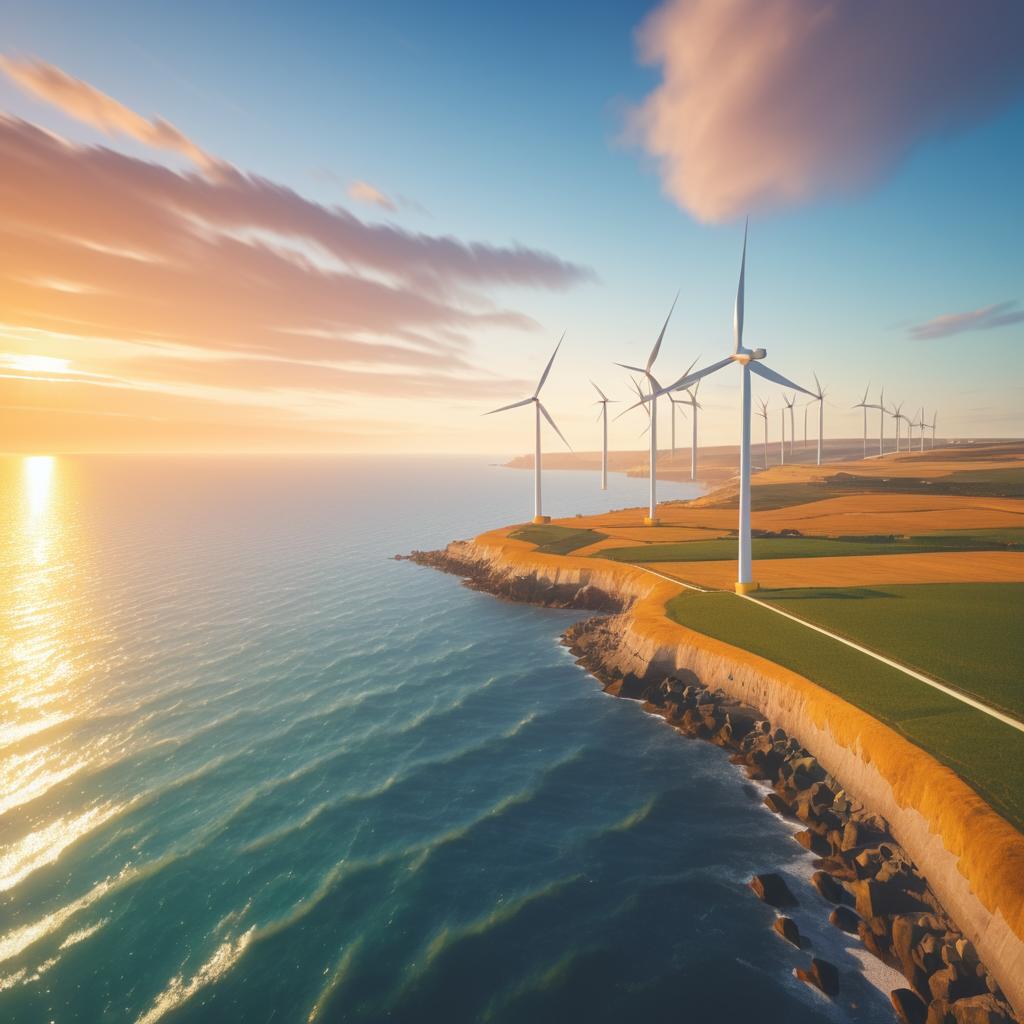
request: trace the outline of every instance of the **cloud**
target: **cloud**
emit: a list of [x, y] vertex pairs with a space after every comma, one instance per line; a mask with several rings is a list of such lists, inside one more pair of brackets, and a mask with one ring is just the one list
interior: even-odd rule
[[[538, 324], [521, 311], [496, 303], [490, 290], [507, 287], [562, 291], [593, 279], [590, 269], [523, 245], [499, 246], [365, 222], [345, 209], [314, 203], [283, 185], [224, 167], [216, 176], [179, 171], [102, 147], [73, 144], [20, 119], [0, 116], [0, 249], [18, 256], [0, 263], [0, 404], [9, 436], [36, 448], [55, 447], [59, 423], [74, 422], [75, 449], [147, 445], [176, 449], [216, 443], [226, 447], [298, 447], [365, 446], [367, 433], [381, 438], [412, 414], [386, 407], [378, 399], [480, 401], [500, 398], [527, 383], [504, 380], [474, 365], [475, 344], [484, 333], [534, 331]], [[66, 361], [68, 370], [53, 374], [25, 370], [25, 353]]]
[[348, 190], [349, 196], [358, 201], [375, 205], [392, 212], [396, 212], [398, 208], [396, 202], [372, 185], [364, 181], [358, 180], [350, 184]]
[[18, 59], [0, 55], [0, 69], [25, 92], [56, 107], [66, 114], [108, 135], [123, 134], [154, 148], [178, 152], [206, 171], [216, 170], [227, 165], [207, 153], [166, 120], [158, 117], [147, 119], [89, 84], [38, 58]]
[[1024, 322], [1024, 310], [1017, 309], [1018, 303], [1014, 301], [1008, 301], [966, 312], [941, 315], [921, 324], [909, 327], [909, 335], [916, 340], [931, 340], [973, 330], [992, 329]]
[[823, 196], [852, 193], [869, 186], [897, 164], [919, 140], [975, 123], [1013, 98], [1024, 85], [1020, 40], [1024, 31], [1024, 5], [1017, 0], [900, 0], [693, 0], [668, 0], [645, 20], [637, 33], [641, 59], [662, 69], [662, 82], [630, 117], [630, 134], [658, 160], [666, 192], [702, 222], [721, 222], [751, 211], [791, 206]]

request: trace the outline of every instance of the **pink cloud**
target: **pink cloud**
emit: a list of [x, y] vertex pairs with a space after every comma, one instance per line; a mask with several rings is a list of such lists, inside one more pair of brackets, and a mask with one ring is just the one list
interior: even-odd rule
[[873, 183], [925, 137], [963, 127], [989, 114], [1018, 93], [1024, 81], [1019, 39], [1024, 35], [1024, 5], [1017, 0], [901, 0], [896, 4], [883, 0], [668, 0], [644, 21], [637, 36], [643, 61], [662, 67], [662, 82], [633, 114], [631, 132], [658, 161], [667, 193], [702, 222], [722, 222], [752, 210], [791, 206], [823, 196], [855, 192]]
[[1004, 302], [961, 313], [941, 315], [921, 324], [909, 328], [910, 336], [917, 340], [931, 340], [971, 330], [990, 329], [1024, 322], [1024, 311], [1016, 308], [1018, 304], [1014, 302]]
[[370, 183], [358, 179], [350, 184], [348, 190], [349, 196], [358, 201], [378, 206], [391, 212], [397, 211], [397, 203]]
[[25, 92], [58, 108], [64, 113], [109, 135], [124, 134], [154, 148], [179, 152], [207, 172], [223, 166], [222, 162], [208, 154], [170, 123], [159, 117], [147, 118], [137, 113], [89, 84], [38, 58], [17, 59], [0, 55], [0, 69]]

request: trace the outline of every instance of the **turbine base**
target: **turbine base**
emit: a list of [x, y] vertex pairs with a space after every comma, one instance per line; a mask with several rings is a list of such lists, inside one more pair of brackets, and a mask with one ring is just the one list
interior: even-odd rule
[[658, 526], [662, 523], [659, 517], [644, 516], [643, 525], [647, 527], [651, 527]]
[[735, 584], [735, 593], [742, 596], [746, 595], [759, 589], [759, 583], [751, 581], [752, 582], [741, 582], [737, 581]]
[[550, 523], [552, 517], [544, 515], [538, 515], [533, 518], [532, 523], [535, 525], [542, 525]]

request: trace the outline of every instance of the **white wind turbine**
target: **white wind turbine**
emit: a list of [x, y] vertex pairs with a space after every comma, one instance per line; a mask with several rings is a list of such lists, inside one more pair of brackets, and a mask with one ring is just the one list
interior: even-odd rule
[[785, 465], [785, 404], [780, 409], [780, 465]]
[[925, 449], [925, 431], [928, 425], [924, 420], [924, 408], [921, 407], [918, 414], [918, 419], [914, 426], [917, 426], [920, 430], [919, 447], [919, 451], [923, 452]]
[[596, 403], [602, 407], [598, 418], [603, 422], [603, 430], [602, 459], [601, 468], [601, 490], [607, 490], [608, 460], [608, 432], [607, 405], [615, 400], [609, 399], [597, 385], [591, 379], [591, 384], [600, 397]]
[[697, 477], [698, 419], [698, 411], [704, 407], [697, 401], [696, 394], [699, 389], [700, 383], [699, 381], [694, 388], [685, 390], [686, 398], [678, 400], [681, 404], [686, 404], [691, 407], [692, 423], [691, 454], [691, 480], [695, 481]]
[[764, 443], [763, 448], [764, 470], [768, 470], [768, 422], [767, 401], [762, 398], [759, 400], [761, 408], [757, 414], [763, 418], [764, 422]]
[[880, 415], [879, 453], [879, 455], [884, 455], [884, 419], [887, 411], [884, 402], [884, 388], [880, 388], [880, 395], [878, 405], [869, 406], [872, 408], [878, 408]]
[[934, 448], [935, 444], [935, 436], [937, 415], [937, 411], [933, 411], [933, 417], [931, 422], [928, 426], [932, 432], [930, 448]]
[[795, 436], [795, 415], [794, 411], [796, 400], [796, 395], [792, 393], [785, 401], [785, 406], [789, 409], [790, 415], [790, 453], [792, 457], [794, 452]]
[[898, 454], [900, 450], [900, 420], [904, 418], [901, 411], [903, 403], [894, 404], [892, 408], [886, 410], [891, 417], [895, 420], [895, 449]]
[[817, 464], [820, 466], [822, 462], [823, 452], [823, 416], [824, 398], [826, 393], [822, 387], [815, 373], [813, 374], [817, 390], [814, 397], [819, 406], [818, 413]]
[[856, 403], [852, 408], [862, 408], [863, 412], [863, 458], [866, 459], [867, 455], [867, 409], [875, 407], [867, 403], [868, 391], [870, 387], [870, 382], [865, 391], [864, 395], [860, 403]]
[[571, 447], [538, 397], [551, 369], [553, 363], [565, 335], [564, 331], [542, 374], [533, 395], [523, 400], [492, 410], [484, 415], [489, 415], [532, 404], [535, 408], [535, 439], [534, 484], [535, 505], [533, 523], [538, 524], [549, 522], [551, 518], [542, 515], [541, 462], [541, 416], [545, 418], [571, 452]]
[[[647, 398], [653, 397], [649, 411], [650, 418], [649, 459], [650, 487], [649, 510], [644, 525], [651, 526], [657, 525], [656, 469], [657, 461], [657, 393], [663, 394], [660, 385], [653, 375], [652, 368], [658, 356], [666, 330], [678, 297], [678, 291], [665, 322], [647, 360], [645, 368], [636, 367], [621, 363], [615, 364], [631, 371], [643, 374], [647, 379], [651, 394]], [[642, 403], [647, 400], [641, 396]]]
[[764, 349], [747, 349], [743, 344], [745, 257], [746, 252], [747, 232], [745, 227], [743, 251], [734, 315], [735, 349], [729, 356], [698, 371], [685, 376], [666, 388], [653, 393], [650, 399], [655, 400], [659, 394], [687, 388], [701, 379], [732, 363], [739, 364], [742, 372], [741, 387], [741, 430], [738, 551], [738, 578], [735, 588], [737, 593], [745, 594], [757, 588], [752, 578], [751, 537], [751, 495], [750, 488], [751, 466], [751, 373], [773, 382], [811, 396], [809, 392], [761, 363], [767, 355]]

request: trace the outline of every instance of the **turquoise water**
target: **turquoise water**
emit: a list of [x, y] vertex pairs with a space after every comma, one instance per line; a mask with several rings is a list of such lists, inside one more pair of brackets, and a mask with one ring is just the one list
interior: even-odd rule
[[[499, 602], [434, 571], [389, 559], [394, 553], [439, 545], [529, 513], [531, 477], [474, 459], [8, 459], [0, 461], [0, 578], [3, 584], [0, 671], [0, 1019], [26, 1022], [217, 1021], [728, 1021], [890, 1020], [885, 995], [857, 973], [857, 947], [823, 922], [826, 911], [806, 885], [811, 861], [718, 748], [682, 739], [634, 703], [607, 698], [557, 642], [576, 615]], [[792, 978], [792, 967], [808, 959], [770, 932], [773, 914], [745, 889], [752, 872], [783, 869], [802, 895], [797, 920], [844, 973], [844, 993], [834, 1006]], [[617, 476], [603, 497], [592, 474], [549, 473], [546, 500], [554, 515], [637, 504], [646, 484]]]

